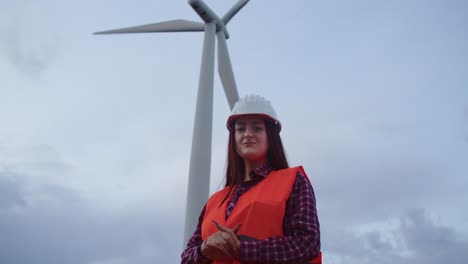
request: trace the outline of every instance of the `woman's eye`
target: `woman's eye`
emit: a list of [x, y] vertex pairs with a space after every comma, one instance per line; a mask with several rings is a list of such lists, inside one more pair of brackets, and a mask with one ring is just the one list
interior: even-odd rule
[[245, 131], [245, 127], [237, 127], [236, 130], [237, 131], [241, 132]]
[[254, 127], [254, 130], [257, 131], [261, 131], [264, 129], [261, 127]]

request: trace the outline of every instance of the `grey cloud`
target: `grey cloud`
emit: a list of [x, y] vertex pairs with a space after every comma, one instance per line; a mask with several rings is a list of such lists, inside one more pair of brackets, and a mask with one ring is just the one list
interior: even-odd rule
[[[42, 17], [35, 12], [31, 12], [28, 10], [34, 10], [34, 2], [26, 1], [6, 5], [3, 9], [0, 9], [0, 13], [2, 25], [0, 27], [0, 50], [5, 56], [5, 57], [16, 70], [24, 74], [31, 76], [35, 76], [44, 72], [56, 56], [57, 50], [57, 39], [54, 32], [48, 24], [47, 17]], [[42, 30], [47, 27], [46, 31]]]
[[5, 170], [0, 169], [0, 210], [6, 210], [14, 207], [21, 206], [25, 206], [25, 201], [23, 197], [23, 191], [20, 183], [18, 179], [14, 173]]
[[2, 48], [10, 62], [14, 67], [14, 68], [23, 73], [28, 74], [39, 74], [44, 71], [55, 56], [55, 48], [48, 46], [42, 39], [35, 39], [29, 40], [25, 38], [23, 33], [12, 31], [7, 34], [7, 39], [3, 41]]
[[399, 225], [390, 231], [383, 231], [375, 229], [359, 234], [352, 232], [344, 227], [335, 229], [325, 230], [324, 234], [326, 238], [323, 248], [332, 254], [339, 257], [342, 261], [341, 263], [378, 263], [425, 264], [448, 263], [461, 264], [465, 262], [468, 256], [468, 237], [464, 237], [461, 233], [457, 233], [454, 228], [437, 224], [430, 218], [427, 212], [422, 209], [414, 209], [399, 217]]
[[[49, 264], [62, 263], [78, 264], [85, 263], [173, 263], [179, 261], [182, 233], [182, 216], [169, 212], [158, 211], [142, 206], [117, 210], [95, 206], [77, 193], [72, 190], [51, 184], [39, 186], [22, 191], [22, 184], [26, 184], [25, 180], [21, 181], [7, 180], [2, 176], [0, 183], [0, 190], [11, 190], [8, 196], [10, 206], [17, 201], [26, 201], [27, 206], [13, 209], [2, 206], [0, 210], [0, 245], [0, 260], [5, 263], [45, 263]], [[27, 179], [26, 174], [20, 177]], [[1, 191], [2, 199], [5, 194]]]
[[408, 248], [414, 253], [411, 257], [411, 263], [465, 263], [468, 258], [468, 237], [462, 237], [453, 228], [436, 224], [432, 221], [424, 210], [419, 209], [409, 212], [406, 216], [401, 218], [401, 234]]

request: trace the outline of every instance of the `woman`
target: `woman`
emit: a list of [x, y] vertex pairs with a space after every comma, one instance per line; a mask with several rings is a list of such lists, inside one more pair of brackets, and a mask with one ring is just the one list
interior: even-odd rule
[[302, 167], [289, 168], [280, 136], [281, 125], [269, 101], [257, 95], [251, 95], [240, 99], [236, 104], [227, 122], [229, 132], [228, 157], [225, 188], [211, 196], [200, 214], [198, 225], [182, 255], [182, 263], [321, 263], [320, 242], [320, 233], [313, 189]]

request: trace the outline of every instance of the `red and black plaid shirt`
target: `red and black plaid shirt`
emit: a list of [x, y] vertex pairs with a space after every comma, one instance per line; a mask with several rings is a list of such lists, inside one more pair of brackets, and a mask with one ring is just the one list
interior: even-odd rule
[[[271, 237], [263, 240], [245, 240], [240, 237], [241, 246], [239, 260], [242, 262], [278, 263], [285, 262], [289, 263], [309, 260], [317, 256], [320, 251], [320, 228], [316, 208], [316, 204], [314, 192], [311, 185], [304, 175], [298, 173], [290, 196], [287, 202], [283, 224], [284, 236]], [[273, 170], [268, 164], [250, 171], [251, 180], [240, 183], [235, 190], [228, 204], [226, 211], [226, 218], [228, 218], [232, 210], [235, 206], [240, 196], [242, 195], [266, 177]], [[201, 263], [210, 263], [210, 260], [198, 254], [196, 247], [202, 243], [201, 232], [201, 225], [206, 208], [206, 205], [201, 212], [196, 230], [188, 242], [187, 247], [182, 254], [182, 264]]]

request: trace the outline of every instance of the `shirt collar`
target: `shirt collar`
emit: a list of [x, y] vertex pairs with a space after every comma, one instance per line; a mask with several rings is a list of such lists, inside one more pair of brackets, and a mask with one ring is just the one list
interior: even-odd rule
[[263, 179], [273, 170], [270, 164], [268, 163], [266, 163], [261, 166], [253, 169], [249, 172], [251, 180], [252, 179]]

